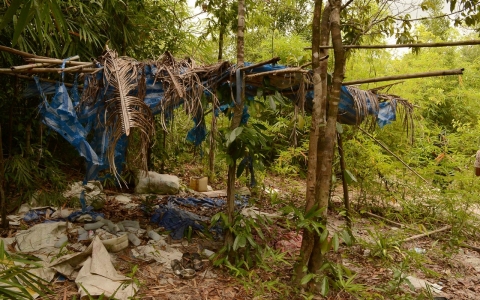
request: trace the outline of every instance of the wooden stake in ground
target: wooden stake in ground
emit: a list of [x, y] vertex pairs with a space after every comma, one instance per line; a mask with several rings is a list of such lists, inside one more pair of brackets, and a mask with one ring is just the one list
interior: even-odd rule
[[350, 232], [351, 236], [351, 225], [350, 205], [348, 189], [348, 185], [345, 176], [346, 178], [346, 165], [344, 155], [343, 144], [342, 140], [341, 133], [337, 133], [337, 142], [338, 150], [340, 158], [341, 174], [342, 183], [344, 196], [344, 201], [346, 212], [346, 218], [347, 228]]

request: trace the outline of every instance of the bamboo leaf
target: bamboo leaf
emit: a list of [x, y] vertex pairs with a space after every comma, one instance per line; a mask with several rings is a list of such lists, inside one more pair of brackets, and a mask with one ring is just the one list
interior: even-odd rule
[[24, 31], [25, 27], [28, 22], [33, 16], [34, 15], [30, 14], [30, 10], [32, 2], [28, 0], [24, 5], [22, 9], [18, 18], [17, 23], [15, 26], [15, 30], [12, 41], [12, 45], [15, 46], [21, 33]]
[[305, 121], [302, 115], [300, 114], [299, 113], [297, 117], [298, 123], [297, 127], [301, 130], [304, 128]]
[[345, 169], [344, 176], [345, 180], [346, 178], [347, 184], [351, 184], [353, 182], [357, 182], [357, 180], [355, 176], [347, 169]]
[[267, 98], [269, 102], [270, 108], [275, 111], [276, 111], [276, 104], [272, 96], [268, 96]]
[[314, 274], [313, 273], [309, 273], [305, 275], [302, 279], [300, 283], [302, 285], [304, 285], [311, 281], [314, 276]]
[[4, 29], [7, 24], [12, 21], [13, 17], [16, 13], [18, 9], [23, 2], [23, 1], [18, 0], [16, 1], [11, 1], [11, 3], [9, 7], [5, 13], [0, 24], [0, 30]]
[[339, 134], [342, 134], [343, 132], [343, 127], [341, 123], [337, 122], [336, 125], [336, 129]]
[[332, 238], [333, 248], [335, 252], [337, 252], [339, 248], [339, 238], [337, 234], [338, 233], [335, 233]]
[[237, 127], [229, 134], [226, 146], [228, 147], [231, 143], [233, 143], [238, 136], [242, 133], [243, 129], [243, 127]]
[[320, 291], [321, 295], [325, 297], [328, 294], [329, 290], [329, 284], [327, 276], [323, 277], [320, 288]]

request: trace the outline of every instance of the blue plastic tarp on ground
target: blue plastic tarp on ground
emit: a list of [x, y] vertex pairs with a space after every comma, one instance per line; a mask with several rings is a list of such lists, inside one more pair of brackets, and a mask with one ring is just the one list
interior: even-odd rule
[[205, 227], [200, 223], [206, 221], [199, 216], [190, 212], [182, 210], [175, 206], [172, 202], [168, 202], [168, 204], [160, 207], [156, 210], [151, 219], [151, 222], [155, 223], [169, 231], [172, 238], [177, 240], [183, 238], [184, 235], [189, 226], [193, 230], [197, 230], [202, 231]]

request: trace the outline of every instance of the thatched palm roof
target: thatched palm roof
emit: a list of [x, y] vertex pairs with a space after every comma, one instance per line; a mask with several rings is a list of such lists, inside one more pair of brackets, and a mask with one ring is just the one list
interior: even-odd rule
[[[169, 53], [165, 53], [157, 59], [140, 62], [128, 57], [119, 57], [114, 50], [108, 50], [93, 63], [76, 62], [71, 59], [62, 60], [39, 58], [27, 58], [32, 65], [12, 67], [9, 72], [0, 71], [14, 75], [27, 75], [60, 71], [80, 73], [84, 75], [83, 92], [75, 111], [66, 114], [74, 115], [83, 126], [96, 129], [96, 142], [103, 146], [92, 145], [91, 149], [100, 157], [107, 156], [109, 161], [100, 159], [100, 165], [92, 166], [91, 174], [95, 175], [101, 169], [110, 166], [114, 174], [118, 174], [114, 157], [121, 155], [118, 143], [133, 130], [139, 130], [143, 147], [140, 165], [145, 169], [147, 148], [154, 132], [153, 114], [161, 113], [163, 126], [174, 108], [183, 105], [185, 112], [195, 118], [196, 124], [201, 124], [204, 116], [204, 108], [202, 102], [202, 95], [206, 95], [215, 106], [235, 101], [235, 84], [243, 84], [247, 98], [256, 96], [259, 88], [263, 90], [263, 95], [277, 91], [308, 111], [311, 104], [313, 86], [311, 80], [311, 71], [301, 68], [289, 68], [282, 66], [269, 64], [247, 65], [243, 68], [244, 76], [240, 82], [235, 76], [236, 66], [224, 61], [210, 65], [197, 65], [190, 58], [178, 61]], [[379, 90], [373, 91], [363, 91], [355, 86], [343, 87], [339, 113], [339, 121], [349, 124], [359, 124], [365, 120], [370, 120], [373, 125], [381, 116], [382, 106], [389, 105], [387, 123], [395, 119], [396, 112], [399, 107], [403, 108], [406, 123], [411, 125], [412, 107], [406, 100], [394, 95], [381, 94]], [[215, 96], [220, 88], [227, 96], [220, 100]], [[86, 136], [79, 136], [84, 140], [83, 144], [87, 143]], [[74, 126], [60, 123], [56, 126]], [[78, 151], [91, 151], [84, 147]], [[57, 67], [62, 63], [62, 68]]]

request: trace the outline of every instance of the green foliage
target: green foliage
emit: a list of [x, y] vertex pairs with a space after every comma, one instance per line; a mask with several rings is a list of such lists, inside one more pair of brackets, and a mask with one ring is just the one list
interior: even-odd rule
[[52, 292], [48, 287], [48, 282], [34, 274], [34, 270], [42, 266], [37, 262], [26, 259], [20, 256], [8, 254], [5, 250], [3, 241], [0, 241], [0, 280], [2, 284], [0, 287], [0, 297], [6, 299], [33, 299], [32, 294], [36, 293], [42, 296], [46, 296]]
[[[233, 245], [225, 245], [218, 253], [214, 259], [214, 265], [226, 264], [228, 266], [236, 268], [231, 270], [238, 276], [246, 272], [243, 268], [248, 269], [252, 268], [258, 261], [257, 253], [261, 247], [257, 240], [265, 242], [265, 238], [264, 231], [271, 222], [268, 218], [259, 215], [256, 219], [245, 217], [241, 214], [236, 215], [232, 223], [229, 222], [226, 214], [222, 213], [218, 213], [212, 217], [211, 223], [211, 227], [215, 226], [220, 220], [224, 229], [230, 231], [234, 234], [235, 238]], [[233, 265], [229, 262], [233, 261]]]
[[[296, 207], [294, 204], [290, 204], [283, 207], [281, 212], [286, 215], [292, 215], [292, 219], [288, 218], [286, 220], [288, 226], [295, 226], [297, 230], [307, 230], [312, 232], [316, 232], [320, 236], [323, 232], [323, 239], [325, 239], [329, 232], [325, 229], [325, 225], [320, 221], [326, 208], [325, 207], [319, 208], [316, 204], [309, 210], [305, 214], [303, 208]], [[293, 224], [289, 223], [293, 220]]]

